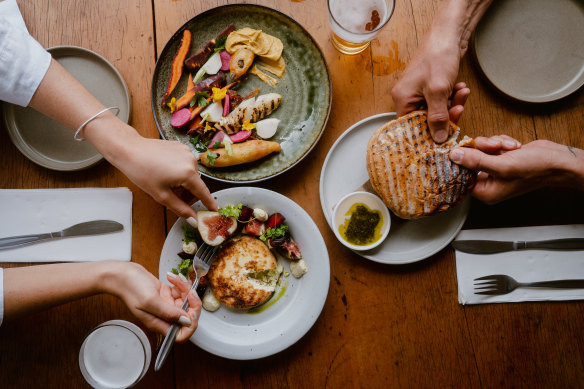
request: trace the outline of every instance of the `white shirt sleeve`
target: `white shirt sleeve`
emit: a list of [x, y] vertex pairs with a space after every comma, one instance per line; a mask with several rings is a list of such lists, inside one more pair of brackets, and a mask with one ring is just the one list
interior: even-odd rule
[[15, 0], [0, 1], [0, 100], [27, 107], [31, 99], [40, 84], [48, 69], [51, 61], [51, 56], [28, 32], [25, 25]]
[[0, 327], [3, 321], [4, 309], [4, 303], [3, 284], [3, 268], [0, 268]]

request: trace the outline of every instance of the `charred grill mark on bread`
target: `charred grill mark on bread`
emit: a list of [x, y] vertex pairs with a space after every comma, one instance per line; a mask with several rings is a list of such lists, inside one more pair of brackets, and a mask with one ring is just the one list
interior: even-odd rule
[[457, 139], [461, 130], [455, 125], [450, 123], [448, 140], [441, 144], [435, 143], [431, 137], [427, 122], [426, 111], [416, 111], [388, 123], [376, 130], [369, 140], [367, 151], [367, 167], [372, 185], [388, 207], [399, 217], [409, 219], [430, 215], [446, 210], [460, 202], [475, 183], [477, 173], [449, 161], [450, 150], [459, 145], [472, 147], [475, 143], [467, 136], [458, 144]]

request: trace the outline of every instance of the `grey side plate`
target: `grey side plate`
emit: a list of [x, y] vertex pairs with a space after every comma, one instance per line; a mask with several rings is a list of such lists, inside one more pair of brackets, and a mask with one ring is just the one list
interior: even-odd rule
[[473, 43], [474, 52], [478, 65], [488, 80], [503, 93], [520, 101], [534, 103], [543, 103], [558, 100], [578, 90], [584, 83], [584, 3], [580, 0], [507, 0], [494, 2], [477, 27]]
[[[85, 169], [96, 164], [102, 160], [103, 156], [88, 142], [79, 142], [74, 140], [72, 131], [59, 123], [39, 113], [31, 108], [25, 108], [3, 102], [3, 107], [5, 122], [9, 135], [16, 147], [29, 159], [39, 165], [53, 170], [64, 171], [72, 171]], [[89, 50], [74, 46], [58, 46], [48, 49], [54, 59], [64, 67], [107, 107], [114, 106], [120, 107], [119, 118], [127, 123], [130, 116], [130, 100], [128, 88], [119, 72], [103, 57]]]

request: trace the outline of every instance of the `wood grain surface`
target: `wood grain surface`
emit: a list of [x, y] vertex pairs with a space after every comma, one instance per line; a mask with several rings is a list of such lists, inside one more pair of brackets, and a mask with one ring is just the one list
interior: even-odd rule
[[[320, 45], [329, 66], [333, 85], [333, 106], [323, 137], [309, 156], [287, 173], [258, 185], [285, 194], [310, 213], [326, 242], [331, 264], [331, 283], [324, 309], [312, 329], [295, 345], [273, 356], [253, 361], [231, 361], [210, 354], [189, 343], [177, 346], [162, 371], [154, 374], [152, 367], [138, 388], [249, 387], [287, 388], [388, 388], [432, 387], [481, 388], [584, 387], [584, 305], [580, 302], [501, 304], [466, 306], [458, 305], [455, 257], [450, 247], [423, 261], [405, 266], [387, 266], [365, 260], [337, 242], [320, 207], [318, 188], [321, 167], [333, 142], [352, 124], [371, 115], [395, 110], [390, 91], [414, 53], [442, 1], [436, 0], [397, 0], [393, 17], [367, 50], [356, 56], [343, 56], [332, 47], [325, 0], [261, 0], [248, 2], [278, 9], [301, 23]], [[44, 46], [79, 45], [98, 52], [114, 64], [126, 80], [132, 96], [131, 124], [147, 137], [159, 137], [150, 108], [150, 82], [157, 55], [174, 32], [188, 20], [207, 9], [237, 2], [216, 0], [140, 0], [85, 2], [70, 0], [20, 0], [20, 6], [29, 30]], [[77, 364], [78, 350], [88, 331], [103, 321], [120, 318], [138, 323], [121, 303], [108, 296], [97, 296], [55, 308], [0, 327], [0, 386], [20, 388], [37, 387], [86, 387]], [[482, 77], [469, 54], [462, 61], [459, 79], [468, 83], [472, 94], [459, 124], [469, 136], [508, 134], [524, 142], [544, 138], [584, 149], [584, 100], [582, 91], [557, 103], [536, 106], [520, 104], [499, 94]], [[58, 173], [38, 167], [19, 153], [0, 124], [0, 188], [129, 187], [134, 195], [133, 259], [158, 276], [158, 260], [166, 232], [176, 219], [106, 162], [81, 173]], [[465, 228], [497, 227], [581, 223], [584, 217], [581, 193], [548, 189], [489, 207], [474, 200]], [[207, 181], [212, 191], [223, 189], [229, 185]], [[157, 337], [151, 335], [154, 357]]]

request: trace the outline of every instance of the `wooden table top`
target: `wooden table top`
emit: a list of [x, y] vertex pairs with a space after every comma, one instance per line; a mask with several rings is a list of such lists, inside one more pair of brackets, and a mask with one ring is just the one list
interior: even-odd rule
[[[440, 0], [399, 0], [392, 19], [366, 51], [356, 56], [341, 55], [331, 46], [325, 0], [260, 0], [252, 2], [278, 9], [303, 25], [319, 44], [329, 65], [333, 86], [333, 105], [325, 133], [308, 158], [286, 173], [260, 185], [286, 195], [303, 207], [313, 218], [325, 240], [331, 261], [331, 283], [324, 309], [311, 330], [292, 347], [273, 356], [253, 361], [233, 361], [214, 356], [189, 343], [175, 346], [173, 356], [158, 374], [151, 369], [137, 387], [343, 387], [578, 387], [584, 386], [584, 305], [580, 302], [534, 303], [461, 306], [458, 302], [454, 251], [448, 247], [424, 261], [404, 266], [387, 266], [362, 259], [337, 242], [322, 213], [317, 192], [322, 164], [331, 145], [350, 125], [368, 116], [395, 110], [390, 91], [427, 30]], [[80, 45], [103, 55], [121, 72], [131, 92], [133, 110], [130, 123], [145, 137], [159, 137], [150, 107], [150, 84], [156, 60], [167, 40], [183, 23], [203, 11], [232, 1], [202, 0], [138, 0], [86, 2], [71, 0], [19, 0], [19, 4], [30, 32], [46, 47], [61, 45]], [[81, 343], [90, 330], [105, 320], [124, 319], [137, 323], [122, 303], [110, 296], [96, 296], [38, 313], [0, 327], [0, 387], [86, 387], [76, 362]], [[533, 106], [512, 102], [487, 85], [468, 55], [462, 62], [459, 79], [466, 81], [472, 92], [460, 125], [469, 136], [508, 134], [525, 143], [539, 138], [584, 148], [584, 100], [582, 91], [555, 104]], [[21, 155], [11, 142], [4, 126], [0, 123], [0, 188], [129, 187], [133, 194], [133, 259], [157, 276], [159, 257], [167, 229], [176, 219], [107, 162], [80, 173], [55, 172], [37, 166]], [[582, 223], [584, 212], [581, 194], [548, 189], [491, 207], [474, 201], [465, 228], [519, 226]], [[229, 186], [207, 180], [212, 192]], [[153, 348], [157, 338], [150, 333]]]

